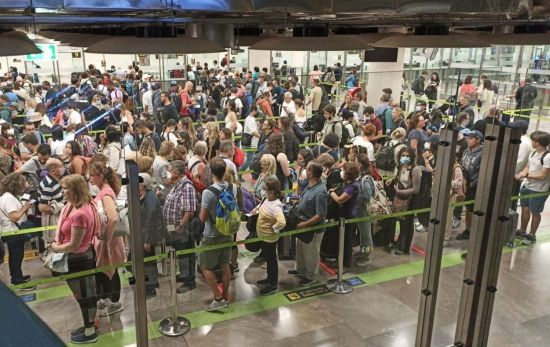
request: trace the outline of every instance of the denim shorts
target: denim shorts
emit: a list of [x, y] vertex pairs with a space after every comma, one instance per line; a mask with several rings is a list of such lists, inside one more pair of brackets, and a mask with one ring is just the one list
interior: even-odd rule
[[529, 209], [531, 213], [539, 214], [543, 212], [546, 200], [547, 200], [548, 196], [545, 196], [530, 198], [521, 199], [521, 196], [526, 195], [541, 193], [541, 192], [534, 191], [522, 186], [520, 190], [520, 203], [521, 207], [525, 207]]

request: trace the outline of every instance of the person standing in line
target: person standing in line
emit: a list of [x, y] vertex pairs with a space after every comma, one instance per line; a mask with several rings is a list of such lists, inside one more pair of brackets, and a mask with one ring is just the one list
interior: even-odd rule
[[[461, 165], [463, 172], [463, 176], [466, 181], [465, 201], [475, 200], [477, 186], [479, 177], [480, 166], [481, 160], [483, 135], [478, 130], [473, 130], [466, 136], [466, 140], [468, 148], [465, 150], [461, 159]], [[473, 215], [473, 203], [466, 206], [466, 229], [455, 238], [458, 240], [468, 240], [470, 237], [470, 231]]]
[[[520, 190], [520, 197], [533, 194], [549, 192], [550, 184], [550, 154], [548, 147], [550, 144], [550, 134], [543, 131], [536, 131], [531, 134], [532, 147], [535, 151], [530, 157], [528, 164], [525, 167], [516, 177], [516, 179], [524, 181]], [[536, 242], [536, 233], [541, 221], [541, 217], [548, 195], [538, 197], [520, 198], [521, 210], [521, 223], [519, 236], [523, 237], [523, 243], [530, 246]], [[530, 220], [531, 224], [530, 232], [527, 234], [527, 227]]]
[[[323, 168], [317, 161], [311, 161], [306, 168], [306, 173], [309, 184], [302, 194], [299, 202], [296, 207], [298, 214], [304, 216], [305, 220], [297, 224], [297, 229], [301, 229], [321, 224], [324, 222], [327, 212], [327, 200], [328, 196], [325, 183], [321, 179], [323, 172]], [[296, 253], [296, 269], [288, 271], [288, 275], [299, 278], [299, 284], [305, 286], [316, 282], [319, 269], [320, 251], [320, 247], [324, 233], [324, 229], [316, 230], [312, 242], [306, 243], [297, 238]]]

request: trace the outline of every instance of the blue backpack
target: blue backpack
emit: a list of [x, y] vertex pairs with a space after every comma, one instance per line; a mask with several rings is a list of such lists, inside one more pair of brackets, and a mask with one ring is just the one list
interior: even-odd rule
[[216, 212], [215, 217], [212, 221], [216, 229], [220, 234], [228, 236], [237, 233], [240, 227], [241, 223], [240, 215], [236, 199], [233, 193], [233, 188], [230, 183], [227, 188], [220, 190], [210, 185], [207, 189], [216, 195], [217, 199]]

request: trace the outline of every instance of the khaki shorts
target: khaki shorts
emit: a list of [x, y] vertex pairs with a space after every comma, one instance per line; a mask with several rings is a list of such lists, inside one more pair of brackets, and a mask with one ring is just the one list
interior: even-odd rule
[[[214, 270], [218, 267], [229, 264], [230, 260], [231, 252], [231, 246], [228, 247], [199, 253], [198, 258], [199, 265], [210, 270]], [[222, 235], [212, 238], [203, 236], [199, 245], [199, 247], [208, 246], [229, 242], [233, 242], [233, 236]]]

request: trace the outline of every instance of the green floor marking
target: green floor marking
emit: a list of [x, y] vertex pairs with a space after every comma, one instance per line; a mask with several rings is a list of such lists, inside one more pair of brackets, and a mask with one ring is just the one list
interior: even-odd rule
[[[233, 303], [221, 313], [210, 313], [203, 310], [189, 313], [179, 313], [190, 320], [193, 329], [262, 312], [276, 308], [304, 302], [333, 294], [329, 293], [322, 295], [291, 302], [287, 300], [282, 292], [268, 296], [251, 298], [244, 301]], [[424, 260], [420, 260], [413, 262], [397, 265], [347, 277], [358, 277], [367, 283], [354, 288], [358, 288], [374, 284], [378, 284], [405, 277], [422, 274]], [[135, 327], [129, 327], [124, 330], [120, 330], [100, 335], [98, 342], [93, 345], [98, 346], [103, 346], [108, 347], [119, 346], [123, 346], [135, 343]], [[446, 268], [462, 264], [461, 255], [464, 251], [459, 251], [444, 255], [442, 258], [442, 268]], [[149, 340], [153, 340], [163, 335], [158, 332], [159, 321], [150, 322], [148, 326], [149, 336]], [[550, 242], [550, 233], [542, 232], [538, 232], [537, 244], [541, 244]], [[513, 249], [505, 247], [503, 251], [503, 255], [516, 250], [531, 248], [527, 246], [520, 246]], [[78, 346], [69, 343], [68, 346]]]

